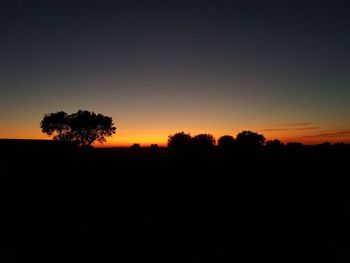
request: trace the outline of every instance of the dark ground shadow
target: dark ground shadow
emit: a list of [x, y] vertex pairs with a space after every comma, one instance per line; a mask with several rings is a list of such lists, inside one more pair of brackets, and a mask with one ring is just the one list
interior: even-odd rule
[[1, 190], [0, 262], [110, 262], [114, 261], [127, 262], [143, 261], [162, 262], [249, 262], [256, 261], [283, 262], [348, 262], [350, 251], [348, 169], [349, 147], [302, 147], [280, 148], [276, 150], [237, 150], [221, 151], [216, 148], [209, 151], [193, 150], [187, 154], [169, 152], [165, 147], [147, 148], [89, 149], [84, 151], [54, 142], [17, 141], [7, 142], [1, 141]]

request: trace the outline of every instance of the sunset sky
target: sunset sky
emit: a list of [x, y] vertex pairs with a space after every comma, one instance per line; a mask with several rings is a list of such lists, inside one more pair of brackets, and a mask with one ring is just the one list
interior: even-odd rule
[[47, 139], [38, 126], [44, 114], [63, 110], [70, 114], [82, 108], [113, 117], [117, 128], [116, 134], [108, 141], [108, 145], [129, 145], [135, 143], [146, 145], [152, 143], [165, 144], [169, 135], [182, 130], [191, 134], [210, 133], [217, 137], [227, 134], [235, 135], [241, 130], [251, 130], [261, 133], [270, 138], [307, 143], [350, 141], [350, 1], [296, 1], [172, 0], [147, 1], [31, 0], [0, 0], [0, 138]]

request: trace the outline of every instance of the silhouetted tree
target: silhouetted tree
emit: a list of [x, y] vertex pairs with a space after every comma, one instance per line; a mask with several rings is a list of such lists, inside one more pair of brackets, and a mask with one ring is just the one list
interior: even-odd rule
[[332, 144], [329, 142], [324, 142], [322, 143], [318, 145], [317, 144], [318, 148], [319, 148], [323, 150], [330, 150], [332, 148]]
[[233, 136], [229, 135], [225, 135], [221, 137], [220, 137], [218, 141], [218, 145], [219, 149], [224, 150], [229, 150], [234, 148], [235, 144], [235, 140]]
[[286, 145], [286, 149], [289, 151], [295, 152], [296, 151], [300, 151], [304, 149], [304, 145], [302, 143], [296, 142], [288, 142]]
[[130, 147], [133, 149], [137, 149], [141, 148], [140, 144], [136, 143], [135, 143]]
[[150, 147], [152, 149], [158, 149], [158, 147], [159, 149], [158, 144], [151, 144]]
[[194, 150], [205, 151], [213, 149], [214, 145], [215, 145], [216, 141], [213, 135], [209, 134], [199, 134], [195, 136], [194, 136], [191, 141], [191, 144]]
[[335, 145], [333, 146], [342, 147], [346, 147], [346, 144], [342, 142], [337, 142], [333, 144]]
[[170, 150], [176, 151], [180, 151], [186, 149], [187, 149], [190, 147], [191, 141], [192, 138], [190, 134], [187, 134], [183, 132], [180, 132], [173, 135], [169, 135], [168, 140], [168, 146]]
[[261, 148], [264, 144], [266, 139], [265, 138], [262, 134], [260, 134], [250, 131], [241, 131], [236, 137], [236, 145], [240, 147], [241, 148], [252, 149], [256, 149]]
[[[333, 147], [336, 152], [338, 153], [342, 153], [343, 156], [348, 156], [345, 154], [344, 153], [348, 150], [350, 150], [350, 144], [345, 145], [347, 144], [340, 142], [336, 142], [338, 143], [334, 143]], [[350, 152], [350, 151], [347, 151], [349, 152]]]
[[275, 151], [281, 150], [282, 149], [284, 145], [280, 140], [276, 139], [272, 140], [270, 140], [266, 141], [265, 146], [268, 150]]
[[80, 110], [77, 112], [69, 115], [62, 111], [56, 113], [46, 114], [40, 124], [43, 133], [53, 136], [53, 139], [56, 140], [72, 142], [79, 146], [85, 147], [89, 146], [96, 141], [102, 143], [106, 141], [106, 137], [112, 136], [116, 130], [112, 118], [104, 115], [84, 110]]
[[341, 142], [334, 143], [334, 148], [342, 150], [345, 150], [347, 146], [345, 143]]

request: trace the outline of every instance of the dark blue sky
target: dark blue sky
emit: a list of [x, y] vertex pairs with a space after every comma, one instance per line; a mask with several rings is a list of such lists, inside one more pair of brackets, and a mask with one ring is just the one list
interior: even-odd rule
[[263, 132], [269, 137], [310, 141], [320, 139], [322, 134], [332, 134], [323, 140], [347, 140], [350, 136], [350, 86], [350, 3], [346, 1], [199, 1], [106, 1], [72, 0], [68, 1], [40, 0], [34, 1], [0, 0], [0, 137], [31, 138], [43, 138], [38, 127], [43, 114], [60, 110], [71, 112], [81, 108], [112, 115], [119, 129], [113, 143], [145, 142], [165, 142], [168, 134], [181, 130], [192, 132], [210, 132], [217, 136], [245, 129], [251, 129]]

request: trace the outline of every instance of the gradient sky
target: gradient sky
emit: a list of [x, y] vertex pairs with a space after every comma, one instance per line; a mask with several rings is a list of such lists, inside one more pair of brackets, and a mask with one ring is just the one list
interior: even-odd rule
[[217, 137], [226, 134], [234, 135], [239, 131], [248, 129], [263, 133], [266, 137], [307, 143], [350, 141], [350, 1], [331, 1], [313, 0], [292, 1], [176, 0], [149, 1], [29, 0], [0, 0], [0, 138], [25, 138], [42, 139], [48, 137], [40, 131], [39, 124], [44, 114], [61, 110], [71, 113], [81, 108], [112, 116], [117, 126], [117, 134], [108, 141], [109, 145], [165, 143], [168, 135], [180, 131], [195, 133], [211, 133]]

